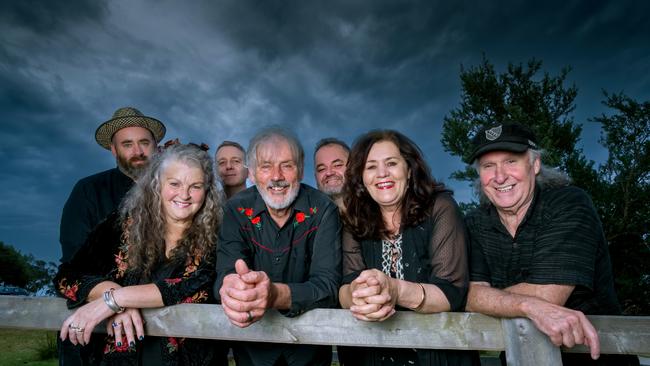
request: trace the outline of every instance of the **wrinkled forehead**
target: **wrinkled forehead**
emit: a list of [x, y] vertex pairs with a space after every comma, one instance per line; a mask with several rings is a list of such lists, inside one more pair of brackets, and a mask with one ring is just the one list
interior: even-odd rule
[[290, 161], [297, 162], [297, 152], [292, 151], [291, 144], [284, 138], [274, 136], [265, 141], [261, 142], [256, 149], [256, 156], [258, 163], [267, 162], [273, 163]]

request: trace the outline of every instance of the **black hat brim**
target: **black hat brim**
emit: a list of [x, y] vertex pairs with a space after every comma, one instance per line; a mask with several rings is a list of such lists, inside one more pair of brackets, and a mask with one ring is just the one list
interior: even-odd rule
[[474, 151], [468, 160], [468, 163], [472, 163], [478, 158], [486, 153], [496, 151], [506, 151], [520, 153], [527, 151], [531, 147], [527, 144], [519, 143], [515, 142], [503, 141], [499, 141], [481, 147]]

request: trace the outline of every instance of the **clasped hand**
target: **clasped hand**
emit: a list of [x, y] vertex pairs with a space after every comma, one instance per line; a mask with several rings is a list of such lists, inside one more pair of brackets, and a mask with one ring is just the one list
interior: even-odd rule
[[219, 290], [222, 306], [226, 315], [232, 324], [242, 328], [247, 327], [262, 318], [267, 308], [270, 307], [271, 299], [272, 284], [267, 274], [262, 271], [251, 271], [242, 259], [238, 259], [235, 264], [236, 273], [225, 276], [221, 289]]
[[395, 312], [395, 306], [397, 302], [397, 286], [392, 279], [382, 272], [376, 269], [369, 269], [362, 272], [350, 285], [350, 290], [352, 297], [352, 305], [350, 310], [355, 318], [366, 321], [382, 321], [392, 316]]

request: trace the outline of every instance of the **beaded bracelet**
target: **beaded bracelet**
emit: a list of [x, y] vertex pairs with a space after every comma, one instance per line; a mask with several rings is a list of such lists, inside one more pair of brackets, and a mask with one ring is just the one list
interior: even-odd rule
[[113, 293], [115, 289], [114, 288], [110, 288], [110, 289], [104, 292], [103, 295], [103, 299], [106, 304], [113, 312], [117, 313], [121, 313], [125, 311], [125, 308], [118, 305], [115, 300], [114, 297]]

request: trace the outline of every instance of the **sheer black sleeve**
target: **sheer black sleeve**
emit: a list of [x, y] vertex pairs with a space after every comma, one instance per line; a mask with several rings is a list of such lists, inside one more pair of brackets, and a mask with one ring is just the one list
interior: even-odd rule
[[342, 236], [342, 276], [343, 274], [342, 284], [348, 284], [358, 277], [361, 272], [367, 268], [367, 266], [364, 260], [361, 248], [361, 244], [353, 238], [353, 237], [349, 232], [344, 230]]
[[429, 249], [431, 265], [430, 283], [437, 285], [444, 293], [451, 305], [451, 311], [463, 310], [466, 300], [469, 278], [468, 271], [467, 244], [467, 233], [461, 213], [455, 201], [449, 193], [440, 193], [436, 198], [432, 212], [433, 231]]

